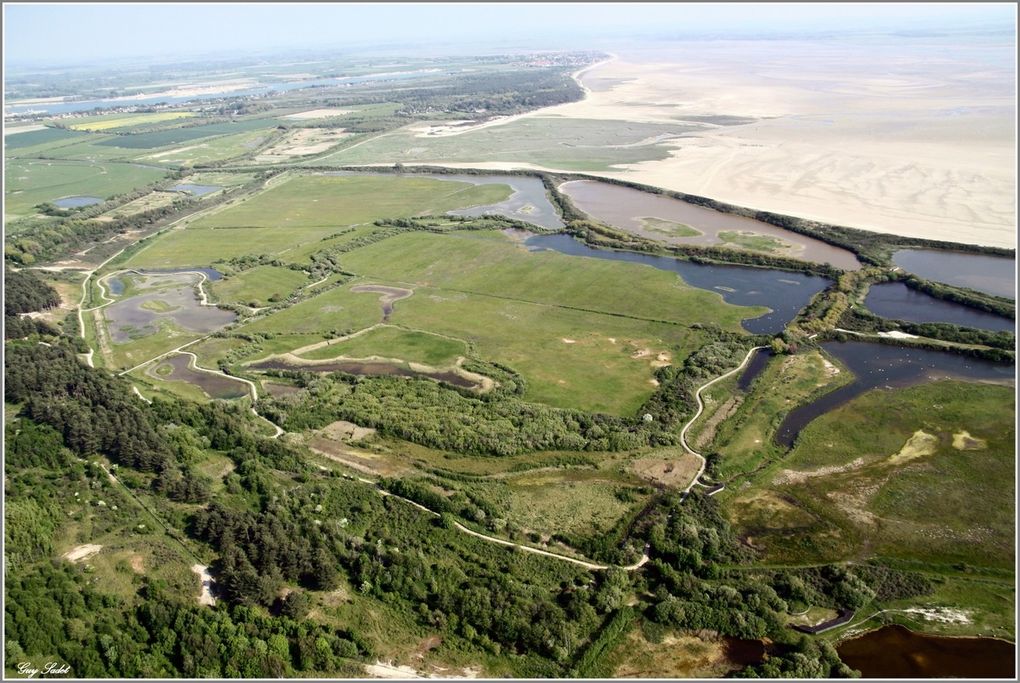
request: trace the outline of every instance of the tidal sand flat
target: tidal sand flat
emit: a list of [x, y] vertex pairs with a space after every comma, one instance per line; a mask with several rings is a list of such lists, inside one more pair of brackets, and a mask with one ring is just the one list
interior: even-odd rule
[[[650, 43], [617, 51], [619, 58], [598, 65], [580, 76], [588, 94], [583, 101], [539, 109], [507, 125], [517, 126], [533, 120], [646, 124], [698, 123], [698, 127], [657, 142], [669, 151], [590, 172], [704, 196], [736, 205], [885, 233], [1015, 248], [1014, 69], [1015, 45], [1010, 37], [946, 35], [847, 38], [839, 41], [743, 41], [706, 40], [683, 44]], [[471, 166], [493, 168], [524, 168], [536, 163], [535, 155], [521, 155], [516, 164], [478, 148]], [[456, 137], [464, 145], [498, 127]], [[536, 162], [542, 167], [573, 170], [550, 159]], [[560, 142], [551, 136], [547, 147], [554, 148]], [[433, 141], [418, 139], [422, 147]]]

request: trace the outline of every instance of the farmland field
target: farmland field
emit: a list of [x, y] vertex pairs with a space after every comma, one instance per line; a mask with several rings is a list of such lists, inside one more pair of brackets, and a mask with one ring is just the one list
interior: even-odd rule
[[90, 117], [85, 120], [67, 126], [73, 130], [100, 131], [113, 130], [149, 124], [156, 124], [195, 116], [195, 113], [186, 111], [173, 111], [141, 114], [119, 115]]
[[4, 145], [8, 154], [13, 151], [28, 148], [38, 149], [47, 147], [57, 143], [66, 142], [85, 137], [86, 134], [71, 130], [56, 128], [46, 128], [41, 130], [36, 130], [5, 137]]
[[247, 119], [232, 122], [211, 124], [164, 130], [155, 132], [113, 136], [96, 144], [124, 149], [136, 149], [140, 150], [151, 149], [193, 141], [203, 138], [272, 128], [277, 123], [272, 119]]

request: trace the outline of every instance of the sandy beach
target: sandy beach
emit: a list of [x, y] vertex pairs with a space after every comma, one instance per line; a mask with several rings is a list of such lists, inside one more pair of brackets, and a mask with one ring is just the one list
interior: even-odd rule
[[[825, 43], [785, 41], [695, 41], [645, 49], [618, 50], [618, 56], [579, 74], [588, 96], [583, 101], [541, 109], [523, 116], [670, 123], [692, 116], [707, 123], [704, 130], [665, 141], [670, 150], [669, 158], [625, 165], [605, 175], [710, 197], [735, 204], [880, 232], [1016, 248], [1015, 193], [1016, 188], [1012, 43], [942, 38], [833, 40]], [[462, 165], [498, 168], [529, 168], [529, 164], [477, 162]], [[754, 119], [742, 125], [714, 125], [720, 116]]]

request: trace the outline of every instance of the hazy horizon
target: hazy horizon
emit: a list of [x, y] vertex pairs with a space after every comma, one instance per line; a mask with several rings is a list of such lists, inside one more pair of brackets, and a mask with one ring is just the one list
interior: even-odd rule
[[766, 4], [549, 3], [453, 4], [448, 3], [326, 4], [160, 4], [116, 5], [5, 4], [4, 9], [4, 62], [17, 68], [93, 64], [131, 59], [154, 60], [208, 55], [246, 57], [290, 51], [315, 53], [370, 50], [393, 53], [420, 46], [478, 52], [514, 49], [597, 49], [610, 41], [718, 37], [769, 37], [824, 33], [833, 34], [994, 31], [1015, 33], [1016, 9], [1012, 3], [955, 3], [823, 4], [770, 3]]

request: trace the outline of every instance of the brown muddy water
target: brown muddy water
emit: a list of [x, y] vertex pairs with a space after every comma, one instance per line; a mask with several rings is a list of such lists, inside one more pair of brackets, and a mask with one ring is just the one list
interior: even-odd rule
[[[830, 264], [841, 269], [855, 270], [861, 267], [854, 254], [816, 239], [750, 218], [724, 213], [668, 197], [613, 184], [584, 180], [564, 182], [559, 188], [579, 209], [599, 220], [642, 237], [675, 245], [727, 246], [742, 248], [736, 245], [724, 243], [719, 233], [731, 231], [749, 232], [778, 239], [791, 247], [775, 251], [777, 255]], [[703, 234], [693, 236], [677, 236], [651, 229], [643, 221], [649, 217], [689, 226]]]
[[378, 293], [382, 295], [379, 298], [383, 313], [383, 322], [387, 321], [392, 313], [396, 301], [413, 296], [413, 290], [399, 288], [380, 285], [373, 285], [367, 284], [352, 287], [350, 291], [356, 293]]
[[159, 332], [162, 321], [169, 321], [181, 328], [198, 333], [212, 332], [234, 321], [237, 317], [234, 312], [211, 306], [202, 306], [194, 289], [200, 277], [194, 274], [147, 274], [135, 282], [137, 287], [151, 290], [121, 300], [101, 309], [113, 343], [123, 343]]
[[477, 390], [481, 388], [480, 384], [451, 371], [423, 372], [416, 371], [406, 366], [383, 362], [363, 361], [339, 361], [333, 362], [295, 365], [274, 359], [252, 364], [251, 368], [255, 370], [285, 370], [323, 373], [342, 372], [349, 374], [363, 376], [395, 376], [416, 378], [425, 377], [458, 387]]
[[1015, 678], [1016, 645], [1002, 640], [976, 637], [963, 638], [923, 635], [898, 625], [890, 625], [840, 643], [837, 648], [840, 658], [850, 667], [859, 670], [864, 678]]
[[[165, 381], [183, 381], [196, 385], [213, 399], [233, 399], [249, 395], [248, 386], [242, 382], [212, 373], [196, 370], [191, 367], [192, 358], [188, 355], [176, 354], [160, 362], [148, 373], [150, 377]], [[170, 372], [164, 375], [168, 367]]]

